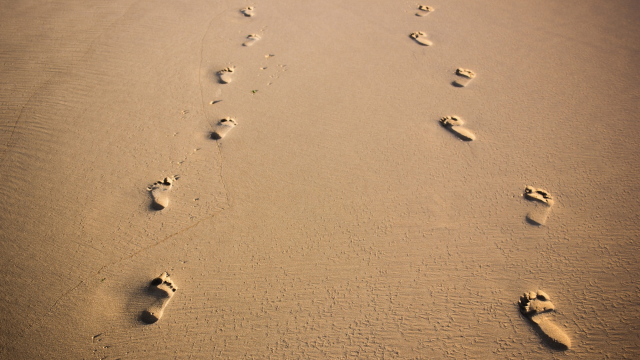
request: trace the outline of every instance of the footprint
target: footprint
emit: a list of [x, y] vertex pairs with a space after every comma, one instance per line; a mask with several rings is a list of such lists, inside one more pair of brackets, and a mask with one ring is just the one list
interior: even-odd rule
[[246, 40], [243, 44], [243, 46], [251, 46], [256, 42], [260, 40], [262, 38], [258, 35], [256, 34], [252, 34], [247, 36], [247, 42]]
[[440, 123], [446, 128], [457, 136], [461, 139], [465, 141], [471, 141], [476, 139], [475, 134], [469, 130], [463, 127], [464, 123], [462, 119], [456, 116], [447, 116], [440, 119]]
[[255, 15], [254, 10], [253, 12], [254, 8], [253, 6], [249, 6], [240, 10], [240, 11], [243, 15], [247, 17], [251, 17]]
[[416, 15], [417, 16], [423, 17], [427, 15], [435, 9], [429, 6], [420, 5], [418, 9], [421, 10], [417, 12]]
[[571, 341], [564, 331], [557, 326], [554, 322], [550, 320], [546, 314], [556, 310], [548, 295], [543, 291], [539, 290], [536, 292], [533, 291], [524, 293], [520, 298], [518, 303], [522, 314], [533, 323], [536, 330], [554, 349], [566, 350], [571, 347]]
[[229, 131], [234, 128], [237, 124], [237, 122], [232, 118], [226, 117], [228, 118], [221, 119], [216, 126], [216, 127], [211, 136], [213, 139], [218, 140], [224, 138]]
[[235, 67], [228, 67], [226, 68], [221, 70], [217, 72], [218, 76], [219, 76], [220, 82], [226, 84], [232, 82], [233, 78], [233, 74], [235, 70]]
[[459, 78], [453, 82], [453, 85], [459, 87], [464, 87], [468, 85], [476, 76], [475, 72], [472, 72], [474, 71], [467, 69], [459, 68], [455, 71], [457, 76], [458, 74]]
[[164, 272], [158, 277], [151, 281], [148, 291], [158, 299], [146, 310], [141, 313], [141, 320], [149, 324], [155, 323], [161, 318], [166, 307], [174, 295], [178, 288], [171, 280], [168, 273]]
[[412, 38], [421, 45], [430, 46], [434, 43], [427, 39], [427, 34], [421, 31], [417, 31], [419, 32], [414, 32], [410, 34], [411, 39]]
[[174, 180], [177, 180], [177, 177], [165, 177], [163, 180], [155, 182], [155, 183], [146, 189], [151, 192], [151, 195], [153, 200], [152, 207], [157, 210], [161, 210], [167, 207], [169, 203], [168, 193], [171, 189]]
[[536, 208], [527, 214], [527, 220], [531, 223], [538, 225], [544, 225], [547, 219], [551, 212], [551, 209], [554, 204], [553, 197], [546, 191], [541, 189], [537, 189], [531, 186], [526, 186], [524, 195], [528, 200], [535, 201], [539, 202], [540, 204], [536, 206]]

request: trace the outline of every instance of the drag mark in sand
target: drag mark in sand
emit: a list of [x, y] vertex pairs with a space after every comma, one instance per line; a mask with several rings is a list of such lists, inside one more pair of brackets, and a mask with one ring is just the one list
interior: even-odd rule
[[571, 341], [564, 331], [557, 326], [554, 322], [550, 320], [546, 314], [555, 310], [555, 306], [551, 301], [549, 296], [544, 291], [538, 290], [537, 292], [531, 291], [523, 294], [518, 302], [521, 313], [531, 322], [536, 330], [547, 343], [552, 347], [559, 350], [568, 350], [571, 346]]
[[416, 41], [418, 43], [425, 46], [430, 46], [434, 44], [428, 39], [427, 40], [427, 35], [425, 32], [419, 31], [418, 32], [414, 32], [410, 34], [410, 37]]
[[545, 225], [547, 219], [551, 212], [552, 207], [554, 204], [553, 198], [548, 191], [541, 189], [537, 189], [531, 186], [526, 186], [525, 190], [524, 195], [528, 200], [533, 201], [539, 203], [536, 208], [530, 211], [527, 215], [527, 221], [535, 225]]
[[461, 139], [465, 141], [472, 141], [476, 138], [474, 133], [462, 126], [464, 122], [460, 117], [454, 116], [447, 116], [440, 119], [440, 123], [451, 132]]
[[140, 320], [148, 324], [156, 323], [162, 316], [165, 309], [175, 293], [178, 289], [171, 280], [168, 273], [164, 272], [158, 277], [152, 280], [149, 286], [148, 290], [150, 294], [156, 297], [156, 301], [146, 310], [141, 313]]

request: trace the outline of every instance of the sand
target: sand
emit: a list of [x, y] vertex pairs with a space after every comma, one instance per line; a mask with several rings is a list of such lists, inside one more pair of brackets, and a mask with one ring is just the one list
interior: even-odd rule
[[[640, 358], [638, 295], [639, 253], [639, 107], [640, 5], [632, 1], [499, 2], [495, 1], [372, 2], [228, 1], [114, 1], [86, 4], [62, 0], [5, 2], [0, 17], [0, 224], [1, 266], [0, 359], [141, 358], [395, 358], [399, 359], [480, 358]], [[517, 305], [524, 290], [548, 293], [555, 307], [537, 327], [561, 331], [572, 344], [566, 351], [551, 346]], [[157, 322], [148, 325], [140, 316], [160, 300], [149, 291], [151, 280], [166, 272], [178, 286]], [[524, 197], [527, 186], [548, 191], [555, 203], [543, 224], [533, 224], [526, 216], [543, 204]], [[465, 142], [440, 125], [440, 118], [454, 115], [461, 117], [476, 139]], [[151, 184], [174, 176], [164, 209], [154, 208]], [[455, 86], [457, 68], [472, 70], [477, 76], [464, 87]], [[221, 139], [213, 138], [220, 120], [230, 118], [238, 124]], [[433, 46], [422, 46], [408, 35], [421, 30]], [[218, 71], [233, 68], [232, 82], [222, 83]], [[438, 9], [424, 17], [416, 15], [421, 5]], [[245, 47], [249, 35], [261, 39]]]

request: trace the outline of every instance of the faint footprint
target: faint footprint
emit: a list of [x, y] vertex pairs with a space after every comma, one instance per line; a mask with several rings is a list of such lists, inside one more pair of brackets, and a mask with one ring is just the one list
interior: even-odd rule
[[440, 123], [446, 128], [457, 136], [461, 139], [465, 141], [471, 141], [476, 139], [475, 134], [469, 130], [463, 127], [464, 123], [462, 119], [456, 116], [447, 116], [440, 119]]
[[417, 43], [422, 44], [420, 45], [430, 46], [434, 43], [427, 39], [427, 34], [421, 31], [417, 31], [419, 32], [414, 32], [410, 34], [410, 37], [414, 39]]
[[243, 44], [243, 46], [251, 46], [256, 42], [260, 40], [262, 38], [258, 35], [256, 34], [252, 34], [247, 36], [247, 42], [246, 40]]
[[518, 303], [522, 314], [533, 323], [536, 330], [552, 347], [557, 349], [566, 350], [571, 347], [571, 341], [564, 331], [558, 327], [555, 323], [550, 320], [546, 314], [555, 310], [555, 308], [548, 295], [543, 291], [539, 290], [536, 292], [527, 292], [522, 295]]
[[237, 124], [237, 122], [232, 118], [226, 117], [228, 118], [221, 119], [216, 126], [211, 136], [213, 139], [218, 140], [224, 138], [229, 131], [234, 128]]
[[464, 87], [468, 85], [476, 76], [475, 72], [472, 72], [474, 71], [468, 69], [458, 68], [456, 71], [456, 76], [457, 74], [459, 78], [453, 82], [453, 85], [459, 87]]
[[254, 7], [253, 6], [249, 6], [240, 10], [240, 11], [243, 15], [247, 17], [251, 17], [255, 15], [254, 11]]
[[527, 215], [527, 220], [531, 223], [538, 225], [544, 225], [547, 219], [551, 212], [551, 209], [554, 204], [554, 201], [551, 195], [546, 191], [541, 189], [537, 189], [531, 186], [526, 186], [524, 195], [528, 200], [535, 201], [539, 203], [534, 210], [530, 211]]
[[151, 281], [148, 291], [153, 295], [157, 297], [156, 301], [146, 310], [142, 312], [140, 319], [149, 324], [157, 322], [161, 318], [166, 307], [177, 290], [177, 286], [172, 282], [167, 272], [165, 272]]
[[235, 70], [235, 67], [228, 67], [226, 68], [221, 70], [217, 72], [218, 75], [221, 83], [225, 83], [226, 84], [232, 82], [233, 78], [232, 76]]
[[418, 9], [420, 10], [416, 13], [416, 17], [417, 16], [423, 17], [427, 15], [435, 9], [429, 6], [420, 5]]
[[168, 194], [172, 187], [173, 182], [178, 179], [175, 175], [174, 177], [165, 177], [163, 180], [155, 182], [155, 183], [147, 188], [148, 191], [150, 191], [153, 201], [152, 203], [152, 207], [157, 210], [161, 210], [167, 207], [169, 203], [169, 198]]

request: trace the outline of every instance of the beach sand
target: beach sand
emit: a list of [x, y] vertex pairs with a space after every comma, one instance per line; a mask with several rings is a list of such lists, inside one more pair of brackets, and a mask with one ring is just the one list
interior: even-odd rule
[[[632, 1], [546, 1], [531, 3], [500, 1], [290, 1], [117, 0], [91, 5], [62, 0], [4, 2], [0, 16], [0, 263], [1, 267], [0, 359], [280, 358], [515, 359], [582, 358], [640, 358], [639, 244], [640, 80], [640, 4]], [[520, 312], [518, 300], [524, 292], [541, 290], [550, 296], [555, 310], [530, 317]], [[446, 115], [464, 119], [463, 132], [474, 134], [473, 142], [459, 139], [460, 129], [439, 124]], [[571, 345], [567, 350], [553, 346], [544, 330], [558, 331]], [[153, 304], [164, 311], [158, 321], [148, 325], [140, 316]], [[551, 194], [551, 204], [525, 195], [527, 185]], [[432, 45], [424, 46], [409, 35], [421, 31]], [[476, 74], [469, 82], [455, 73], [460, 67]], [[215, 137], [223, 118], [236, 122]], [[168, 272], [172, 284], [149, 283]], [[420, 5], [433, 7], [428, 16], [416, 16]]]

